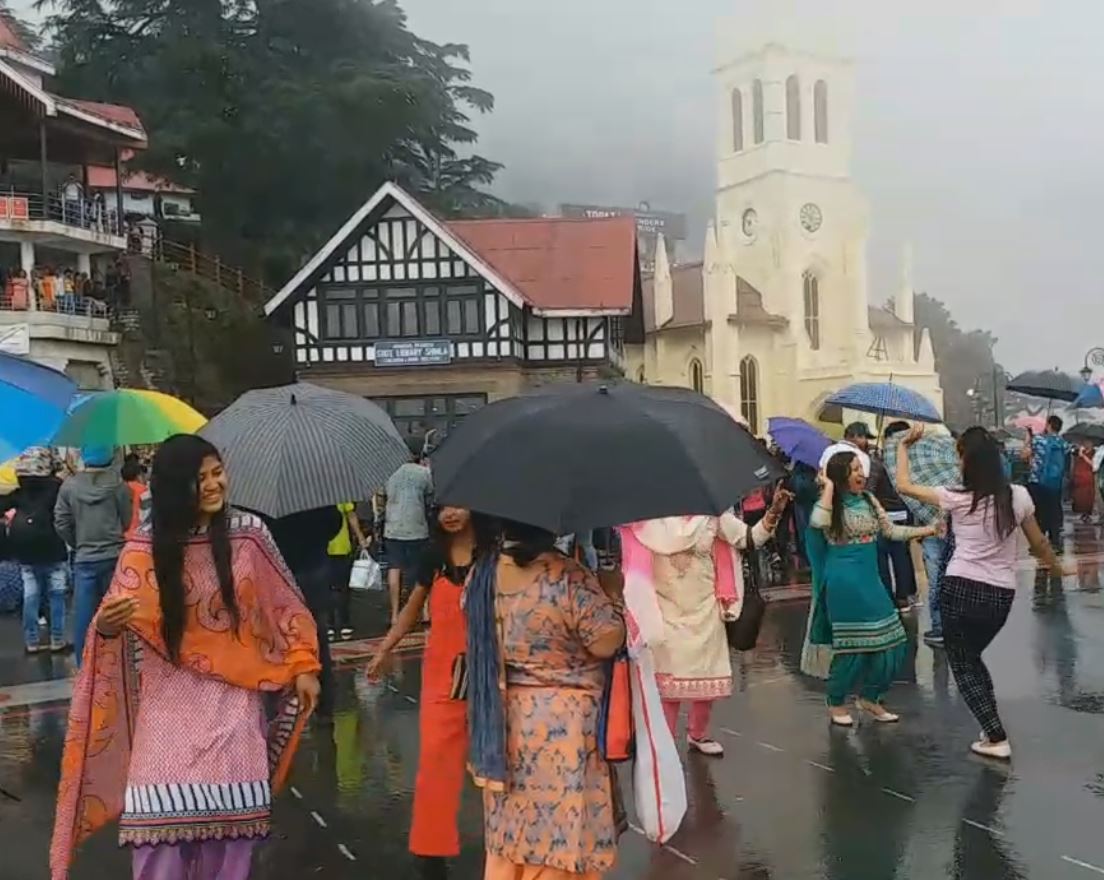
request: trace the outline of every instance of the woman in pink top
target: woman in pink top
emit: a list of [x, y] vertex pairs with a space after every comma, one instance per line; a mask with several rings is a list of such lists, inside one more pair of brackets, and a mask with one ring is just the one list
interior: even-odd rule
[[[940, 596], [945, 651], [961, 696], [983, 728], [982, 737], [970, 747], [976, 754], [1008, 760], [1012, 752], [997, 710], [992, 679], [981, 655], [1005, 624], [1015, 595], [1016, 530], [1022, 530], [1043, 565], [1056, 569], [1058, 561], [1034, 518], [1034, 505], [1025, 487], [1009, 484], [1005, 476], [1000, 447], [986, 428], [974, 427], [964, 432], [957, 443], [964, 489], [923, 487], [910, 482], [908, 454], [897, 456], [897, 488], [900, 493], [937, 506], [952, 517], [955, 546], [942, 583]], [[922, 429], [914, 429], [903, 441], [907, 447], [922, 438]]]

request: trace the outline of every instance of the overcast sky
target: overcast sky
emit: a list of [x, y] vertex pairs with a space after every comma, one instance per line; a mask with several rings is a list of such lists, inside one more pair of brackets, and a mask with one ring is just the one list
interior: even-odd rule
[[1104, 4], [1096, 0], [965, 0], [928, 0], [923, 4], [860, 0], [575, 0], [402, 0], [414, 31], [430, 39], [470, 44], [475, 83], [496, 94], [496, 111], [478, 122], [481, 153], [506, 164], [495, 191], [510, 200], [554, 206], [568, 200], [651, 206], [689, 213], [697, 239], [711, 212], [714, 166], [713, 66], [718, 59], [770, 38], [846, 54], [857, 60], [858, 91], [853, 172], [872, 205], [871, 303], [879, 303], [894, 292], [901, 241], [914, 242], [916, 287], [944, 300], [964, 327], [988, 328], [1000, 338], [997, 355], [1012, 370], [1036, 366], [1080, 367], [1085, 349], [1104, 342], [1104, 240], [1104, 214], [1098, 214], [1104, 180], [1104, 58], [1098, 35], [1104, 31]]

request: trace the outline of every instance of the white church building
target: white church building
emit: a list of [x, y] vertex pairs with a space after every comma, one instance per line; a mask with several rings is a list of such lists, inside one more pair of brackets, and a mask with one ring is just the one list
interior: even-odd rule
[[[626, 347], [627, 374], [640, 382], [695, 387], [746, 418], [755, 432], [763, 432], [769, 415], [790, 415], [815, 420], [827, 395], [852, 381], [892, 381], [922, 392], [942, 410], [942, 397], [928, 331], [915, 328], [910, 258], [906, 248], [898, 289], [870, 294], [867, 281], [868, 203], [850, 174], [854, 83], [852, 62], [768, 44], [722, 65], [717, 71], [716, 210], [706, 232], [702, 262], [671, 266], [662, 242], [657, 246], [655, 274], [643, 287], [645, 343]], [[891, 310], [873, 305], [893, 298]]]

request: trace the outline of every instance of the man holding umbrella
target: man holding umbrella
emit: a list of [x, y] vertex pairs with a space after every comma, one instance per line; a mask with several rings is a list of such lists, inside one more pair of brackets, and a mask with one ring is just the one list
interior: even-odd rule
[[1063, 524], [1062, 493], [1072, 446], [1061, 437], [1063, 421], [1058, 415], [1050, 415], [1047, 420], [1044, 433], [1033, 437], [1030, 444], [1025, 444], [1022, 456], [1030, 465], [1028, 489], [1034, 501], [1040, 526], [1056, 550], [1060, 550], [1062, 546], [1062, 528]]

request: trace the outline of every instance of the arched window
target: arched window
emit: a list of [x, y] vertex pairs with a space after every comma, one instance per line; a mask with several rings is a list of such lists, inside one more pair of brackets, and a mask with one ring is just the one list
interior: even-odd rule
[[758, 366], [756, 360], [751, 356], [745, 356], [740, 363], [740, 404], [741, 414], [747, 422], [752, 434], [758, 435], [759, 431], [758, 419], [759, 411], [759, 387]]
[[764, 107], [763, 86], [761, 80], [756, 79], [752, 85], [753, 123], [753, 135], [755, 144], [761, 144], [764, 140]]
[[700, 393], [704, 392], [704, 371], [701, 361], [695, 358], [690, 361], [689, 370], [690, 381], [692, 389]]
[[818, 80], [814, 87], [814, 134], [816, 143], [828, 143], [828, 94], [827, 85], [824, 80]]
[[736, 153], [742, 151], [744, 147], [742, 94], [739, 89], [733, 89], [731, 95], [732, 131], [732, 137], [733, 149]]
[[787, 79], [785, 84], [786, 96], [786, 116], [787, 138], [791, 140], [801, 140], [801, 103], [799, 78], [795, 75], [790, 75]]
[[819, 350], [820, 344], [819, 295], [819, 283], [817, 277], [810, 272], [804, 272], [803, 280], [804, 325], [812, 350]]

